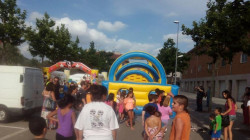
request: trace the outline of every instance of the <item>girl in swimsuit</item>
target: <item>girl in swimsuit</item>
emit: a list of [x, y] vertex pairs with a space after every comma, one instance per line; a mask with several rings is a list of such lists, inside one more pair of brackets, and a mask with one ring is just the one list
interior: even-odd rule
[[162, 140], [163, 138], [163, 134], [161, 130], [161, 113], [157, 111], [156, 112], [156, 108], [152, 106], [149, 106], [145, 108], [146, 112], [148, 112], [151, 116], [146, 119], [145, 124], [145, 130], [148, 136], [148, 140]]
[[126, 122], [126, 125], [129, 126], [130, 126], [131, 130], [134, 130], [133, 124], [134, 114], [133, 110], [135, 106], [135, 102], [133, 98], [133, 92], [129, 92], [127, 96], [128, 97], [124, 99], [124, 104], [125, 110], [128, 114], [129, 118]]

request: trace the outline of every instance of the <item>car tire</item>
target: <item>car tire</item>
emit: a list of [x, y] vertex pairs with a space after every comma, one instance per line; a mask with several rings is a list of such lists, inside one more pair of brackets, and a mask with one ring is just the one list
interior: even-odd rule
[[2, 106], [0, 106], [0, 122], [5, 122], [5, 123], [9, 121], [10, 114], [9, 113], [8, 109], [6, 107]]

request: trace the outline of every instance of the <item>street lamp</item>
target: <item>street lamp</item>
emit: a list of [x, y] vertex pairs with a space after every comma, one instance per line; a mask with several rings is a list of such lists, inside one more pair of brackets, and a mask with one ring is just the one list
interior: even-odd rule
[[178, 55], [177, 57], [178, 53], [178, 41], [179, 27], [179, 21], [174, 21], [174, 23], [178, 25], [177, 28], [177, 39], [176, 52], [176, 57], [175, 70], [175, 79], [174, 84], [176, 85], [177, 69], [177, 63]]

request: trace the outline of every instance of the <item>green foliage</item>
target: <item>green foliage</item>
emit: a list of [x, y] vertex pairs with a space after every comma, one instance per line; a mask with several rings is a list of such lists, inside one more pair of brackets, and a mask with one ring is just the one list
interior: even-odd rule
[[17, 7], [16, 2], [16, 0], [3, 0], [5, 1], [0, 0], [0, 40], [2, 44], [0, 46], [0, 64], [10, 64], [15, 62], [20, 54], [18, 49], [17, 46], [24, 42], [23, 36], [25, 31], [26, 26], [25, 25], [26, 11], [21, 11], [21, 9]]
[[250, 2], [241, 0], [235, 0], [231, 2], [227, 2], [226, 0], [218, 0], [212, 1], [210, 0], [207, 5], [208, 9], [205, 18], [202, 18], [199, 22], [193, 21], [193, 28], [188, 28], [183, 25], [182, 26], [183, 33], [187, 35], [191, 35], [192, 39], [196, 42], [196, 50], [197, 54], [206, 54], [213, 58], [213, 64], [220, 58], [224, 59], [231, 63], [234, 55], [239, 52], [244, 52], [250, 55], [250, 40], [249, 36], [250, 26]]
[[74, 51], [70, 45], [71, 45], [71, 36], [67, 28], [65, 28], [65, 25], [61, 25], [61, 27], [57, 27], [55, 32], [55, 36], [53, 36], [53, 46], [51, 46], [50, 50], [50, 54], [46, 56], [52, 61], [50, 62], [55, 63], [59, 61], [66, 60], [70, 61], [75, 58], [73, 57], [71, 57], [72, 51]]
[[[175, 46], [175, 41], [174, 43], [173, 39], [169, 38], [166, 42], [164, 42], [163, 48], [160, 50], [158, 56], [157, 54], [157, 59], [161, 62], [165, 70], [166, 74], [174, 73], [175, 72], [176, 54], [177, 48]], [[188, 65], [187, 62], [189, 61], [189, 57], [184, 53], [179, 52], [179, 49], [177, 55], [177, 56], [181, 56], [182, 54], [182, 57], [179, 57], [177, 60], [178, 64], [177, 66], [177, 70], [178, 72], [182, 72], [186, 69]]]
[[93, 41], [91, 43], [90, 41], [90, 46], [88, 50], [86, 52], [85, 59], [87, 60], [85, 64], [89, 66], [91, 68], [97, 69], [101, 72], [102, 71], [108, 71], [110, 67], [114, 61], [114, 59], [112, 59], [113, 53], [104, 51], [98, 51], [95, 49], [95, 45]]
[[49, 57], [49, 56], [51, 53], [51, 49], [54, 42], [55, 34], [53, 27], [55, 25], [55, 21], [52, 20], [47, 13], [45, 13], [43, 18], [41, 19], [36, 19], [36, 29], [32, 29], [32, 27], [29, 27], [27, 30], [26, 36], [25, 37], [27, 40], [30, 46], [29, 45], [29, 50], [32, 55], [33, 56], [37, 56], [41, 57], [43, 63], [45, 57]]

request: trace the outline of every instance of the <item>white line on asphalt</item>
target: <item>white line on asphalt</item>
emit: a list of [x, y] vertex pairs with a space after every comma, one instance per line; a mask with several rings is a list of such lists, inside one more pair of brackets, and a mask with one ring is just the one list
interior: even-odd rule
[[25, 129], [21, 130], [20, 130], [16, 132], [9, 135], [5, 136], [1, 138], [0, 139], [1, 140], [6, 140], [14, 136], [24, 132], [28, 130], [28, 128]]
[[10, 126], [0, 125], [0, 127], [12, 128], [17, 129], [25, 129], [27, 128], [18, 127]]

